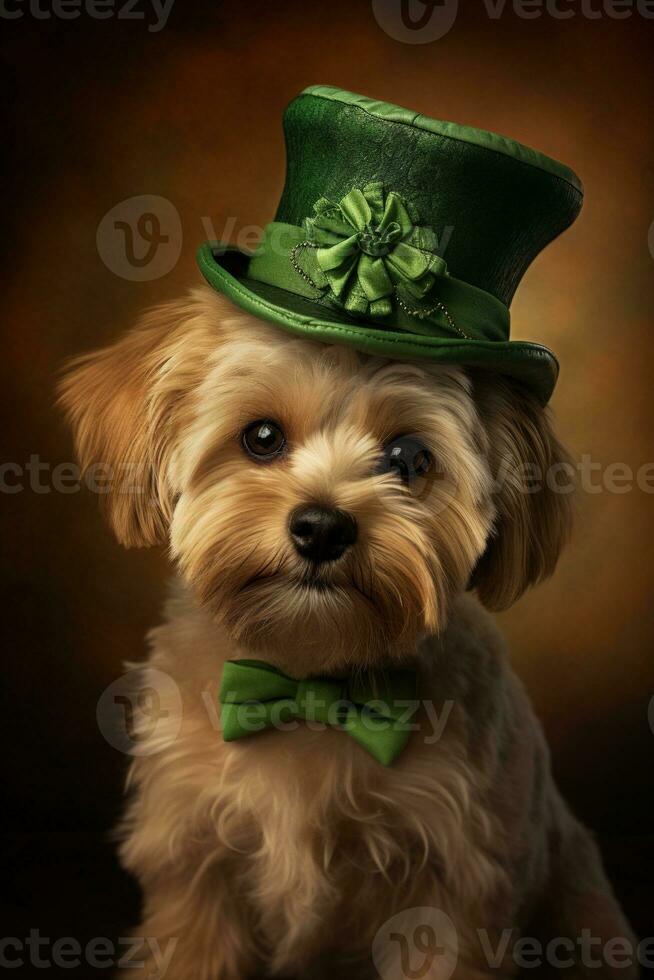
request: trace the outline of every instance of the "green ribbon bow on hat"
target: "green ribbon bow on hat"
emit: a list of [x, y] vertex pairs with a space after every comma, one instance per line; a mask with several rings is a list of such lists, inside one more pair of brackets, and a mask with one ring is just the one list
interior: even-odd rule
[[414, 671], [398, 670], [367, 680], [352, 679], [345, 681], [324, 677], [296, 680], [287, 676], [269, 664], [253, 660], [229, 660], [224, 667], [219, 694], [223, 739], [228, 742], [247, 737], [257, 732], [277, 727], [281, 728], [296, 720], [340, 729], [351, 737], [383, 765], [390, 765], [405, 747], [412, 729], [409, 719], [416, 706], [416, 676]]
[[[431, 289], [437, 276], [447, 275], [446, 262], [436, 254], [438, 243], [432, 228], [417, 225], [409, 205], [394, 190], [385, 195], [382, 182], [373, 182], [360, 189], [353, 189], [336, 204], [322, 197], [314, 205], [315, 216], [304, 220], [308, 244], [314, 248], [318, 274], [312, 272], [317, 288], [329, 287], [333, 299], [351, 313], [380, 317], [390, 315], [394, 296], [409, 313], [421, 315], [420, 304]], [[417, 305], [418, 309], [406, 309]]]

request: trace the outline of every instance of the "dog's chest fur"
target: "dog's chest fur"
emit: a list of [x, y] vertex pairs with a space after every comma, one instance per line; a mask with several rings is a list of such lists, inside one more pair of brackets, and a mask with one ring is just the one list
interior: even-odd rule
[[449, 710], [446, 723], [438, 734], [422, 708], [415, 717], [420, 727], [395, 765], [384, 768], [341, 731], [310, 731], [302, 724], [296, 730], [263, 732], [233, 744], [222, 743], [216, 699], [223, 660], [233, 654], [222, 646], [223, 638], [205, 615], [181, 598], [171, 602], [168, 622], [152, 633], [153, 652], [148, 665], [171, 676], [182, 695], [182, 716], [169, 704], [170, 739], [158, 728], [156, 751], [135, 761], [131, 778], [137, 789], [124, 828], [123, 860], [142, 878], [167, 866], [193, 870], [191, 886], [211, 890], [213, 881], [228, 882], [241, 901], [254, 940], [269, 953], [274, 936], [274, 961], [280, 969], [296, 965], [319, 949], [325, 935], [337, 936], [339, 950], [369, 947], [378, 925], [400, 908], [428, 904], [456, 912], [497, 902], [505, 886], [500, 830], [486, 803], [482, 775], [484, 749], [478, 747], [476, 764], [466, 752], [467, 719], [463, 694], [471, 684], [464, 667], [441, 669], [443, 692], [433, 688], [439, 673], [425, 662], [420, 697], [433, 699], [438, 713]]

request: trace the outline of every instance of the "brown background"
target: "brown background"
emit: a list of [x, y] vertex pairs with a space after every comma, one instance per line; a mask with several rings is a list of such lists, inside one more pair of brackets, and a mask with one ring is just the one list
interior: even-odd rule
[[[117, 337], [142, 307], [200, 282], [193, 255], [206, 235], [200, 218], [210, 217], [218, 235], [230, 217], [236, 230], [271, 220], [283, 180], [284, 152], [280, 121], [283, 106], [308, 83], [332, 84], [415, 108], [423, 113], [505, 133], [568, 163], [584, 178], [587, 202], [576, 225], [535, 261], [513, 305], [514, 337], [540, 340], [556, 350], [563, 368], [553, 403], [560, 433], [577, 461], [586, 453], [599, 464], [624, 463], [635, 469], [654, 459], [652, 401], [654, 343], [651, 320], [653, 258], [647, 234], [654, 217], [651, 54], [654, 20], [586, 18], [573, 2], [574, 18], [522, 20], [508, 9], [500, 19], [489, 19], [482, 2], [467, 5], [446, 37], [425, 45], [399, 43], [379, 28], [369, 3], [186, 3], [178, 0], [164, 30], [149, 33], [146, 21], [37, 20], [29, 14], [2, 24], [2, 50], [14, 83], [5, 89], [6, 125], [14, 155], [12, 185], [4, 210], [3, 375], [5, 459], [24, 465], [33, 452], [52, 466], [71, 459], [70, 439], [53, 407], [53, 377], [65, 357]], [[94, 721], [97, 696], [119, 673], [122, 659], [139, 657], [145, 632], [157, 619], [168, 567], [163, 552], [122, 552], [101, 524], [93, 494], [24, 491], [1, 497], [5, 558], [2, 568], [3, 679], [8, 685], [5, 825], [13, 880], [8, 907], [28, 925], [75, 935], [115, 927], [133, 915], [133, 894], [97, 842], [119, 806], [124, 761], [102, 738]], [[546, 727], [560, 781], [579, 814], [598, 831], [617, 886], [641, 931], [654, 935], [651, 777], [654, 743], [646, 712], [654, 687], [652, 591], [654, 496], [635, 489], [625, 493], [579, 493], [576, 532], [554, 578], [501, 617], [514, 657]], [[102, 216], [119, 202], [138, 194], [161, 194], [179, 210], [183, 232], [181, 258], [172, 271], [155, 281], [131, 282], [109, 271], [98, 254], [95, 235]]]

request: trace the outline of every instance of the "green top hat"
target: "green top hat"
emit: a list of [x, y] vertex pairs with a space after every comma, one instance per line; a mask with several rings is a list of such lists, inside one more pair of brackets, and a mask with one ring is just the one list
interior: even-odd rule
[[509, 340], [509, 305], [519, 282], [536, 255], [576, 218], [584, 195], [579, 178], [567, 167], [510, 139], [492, 133], [432, 119], [399, 107], [326, 86], [312, 86], [289, 104], [284, 119], [287, 149], [287, 177], [275, 221], [268, 225], [254, 256], [224, 243], [206, 243], [199, 249], [198, 264], [208, 282], [242, 308], [297, 334], [330, 343], [343, 343], [370, 354], [485, 367], [521, 380], [546, 404], [555, 386], [559, 366], [552, 352], [540, 344]]

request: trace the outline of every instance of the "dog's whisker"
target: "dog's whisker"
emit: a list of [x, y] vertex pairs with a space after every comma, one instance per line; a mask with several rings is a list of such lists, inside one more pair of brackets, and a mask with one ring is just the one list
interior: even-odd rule
[[[283, 563], [280, 549], [267, 559], [256, 570], [240, 587], [239, 591], [245, 591], [257, 582], [268, 579], [273, 578], [280, 573]], [[253, 554], [256, 549], [255, 547], [249, 557]]]

